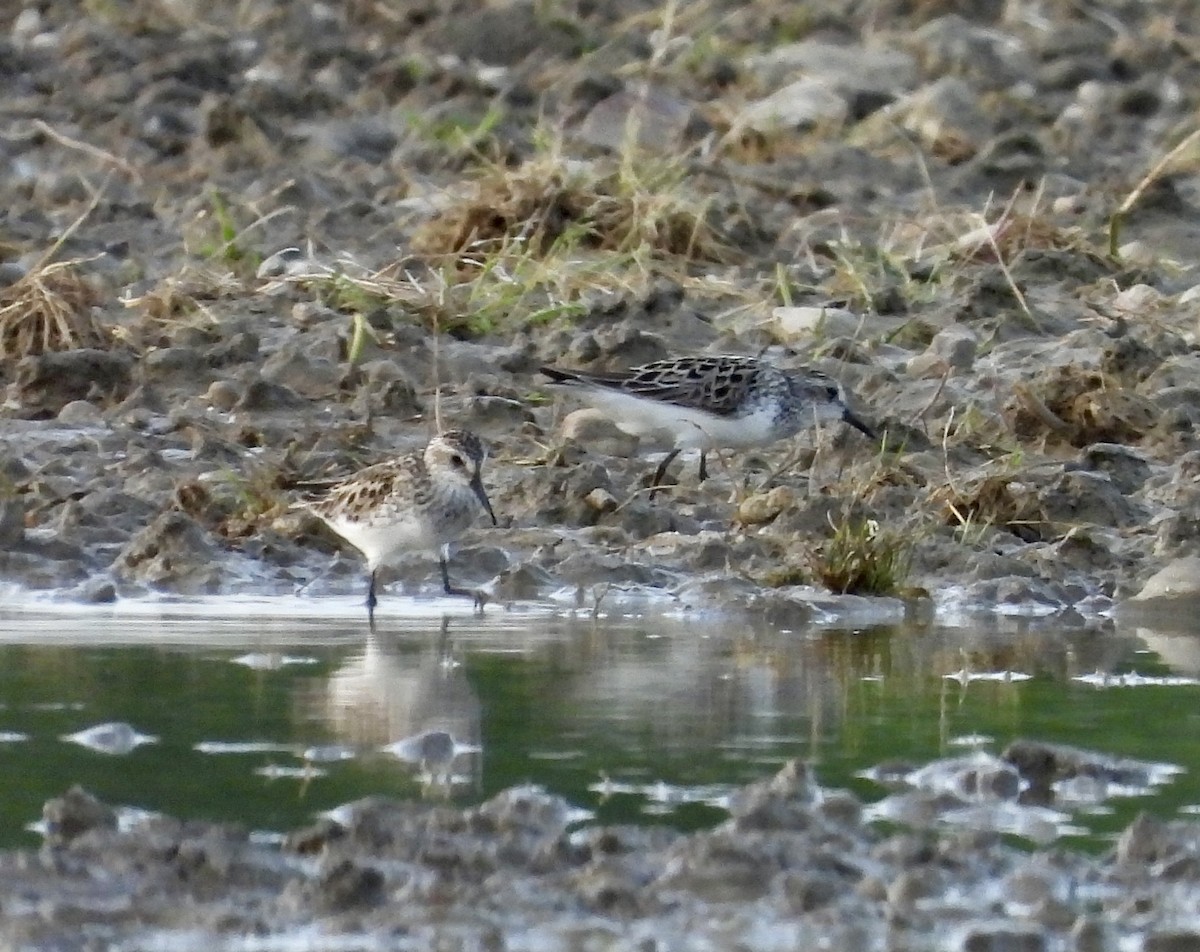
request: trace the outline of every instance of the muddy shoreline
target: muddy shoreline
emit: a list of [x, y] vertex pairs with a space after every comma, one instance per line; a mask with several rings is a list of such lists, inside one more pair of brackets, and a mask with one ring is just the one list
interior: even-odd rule
[[[502, 527], [472, 534], [455, 559], [458, 573], [500, 601], [573, 594], [582, 607], [610, 590], [801, 619], [823, 586], [821, 565], [838, 527], [878, 526], [903, 542], [908, 570], [896, 593], [911, 601], [931, 592], [935, 609], [1099, 615], [1196, 551], [1196, 292], [1189, 257], [1195, 178], [1179, 123], [1194, 112], [1194, 66], [1151, 13], [1063, 14], [1063, 23], [888, 6], [861, 41], [859, 13], [822, 6], [803, 27], [764, 5], [672, 20], [666, 34], [618, 29], [659, 14], [639, 5], [543, 18], [531, 7], [335, 11], [250, 3], [236, 29], [211, 20], [159, 21], [143, 5], [75, 20], [57, 3], [29, 9], [6, 23], [9, 73], [3, 320], [0, 515], [4, 583], [86, 601], [171, 594], [350, 592], [362, 582], [352, 554], [328, 568], [338, 542], [288, 508], [296, 487], [420, 446], [440, 422], [477, 430], [493, 447], [486, 478]], [[761, 354], [783, 366], [808, 363], [841, 379], [881, 440], [832, 427], [729, 459], [702, 485], [687, 454], [671, 471], [678, 487], [652, 502], [645, 484], [665, 446], [643, 445], [546, 390], [535, 369], [548, 361], [600, 370], [701, 351]], [[430, 591], [432, 559], [422, 554], [398, 565], [393, 591]]]
[[372, 797], [342, 806], [314, 824], [267, 843], [239, 828], [114, 810], [77, 788], [45, 805], [43, 849], [0, 853], [0, 936], [14, 949], [193, 949], [211, 941], [262, 942], [273, 948], [370, 949], [382, 948], [519, 949], [747, 947], [766, 951], [816, 943], [836, 949], [1114, 949], [1139, 940], [1143, 949], [1184, 949], [1199, 940], [1192, 915], [1200, 882], [1193, 862], [1197, 825], [1138, 817], [1105, 857], [1017, 848], [1002, 833], [1036, 837], [1066, 818], [1046, 803], [1103, 783], [1145, 783], [1147, 765], [1027, 742], [1014, 742], [1001, 756], [970, 754], [911, 770], [888, 768], [911, 785], [869, 808], [847, 792], [825, 789], [797, 762], [729, 797], [730, 818], [711, 830], [687, 834], [660, 827], [594, 827], [565, 801], [533, 787], [513, 788], [469, 809]]

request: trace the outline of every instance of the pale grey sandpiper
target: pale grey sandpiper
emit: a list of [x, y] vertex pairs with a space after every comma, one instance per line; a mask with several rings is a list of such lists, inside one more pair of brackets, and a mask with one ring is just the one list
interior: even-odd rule
[[331, 529], [365, 556], [369, 573], [367, 602], [369, 621], [374, 624], [377, 570], [399, 552], [437, 549], [445, 594], [471, 596], [480, 604], [481, 595], [451, 585], [447, 565], [448, 545], [466, 532], [480, 512], [486, 512], [494, 524], [498, 524], [480, 477], [486, 451], [478, 436], [464, 430], [451, 430], [433, 438], [424, 450], [375, 464], [332, 486], [321, 499], [300, 504], [324, 521]]
[[847, 407], [843, 390], [836, 381], [816, 369], [784, 370], [759, 358], [729, 355], [694, 356], [655, 361], [623, 372], [597, 373], [546, 366], [541, 368], [559, 390], [572, 393], [608, 415], [620, 429], [637, 437], [656, 432], [671, 434], [675, 446], [657, 468], [651, 484], [657, 490], [670, 463], [685, 449], [700, 449], [699, 480], [707, 479], [706, 452], [721, 448], [743, 449], [767, 445], [821, 422], [844, 421], [874, 439], [874, 431]]

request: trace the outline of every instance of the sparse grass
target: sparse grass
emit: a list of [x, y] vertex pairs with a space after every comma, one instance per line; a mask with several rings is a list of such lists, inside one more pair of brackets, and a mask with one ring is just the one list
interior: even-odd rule
[[[717, 236], [704, 202], [696, 201], [680, 164], [624, 161], [600, 163], [568, 162], [559, 157], [560, 144], [547, 137], [542, 144], [544, 153], [514, 169], [491, 163], [443, 212], [418, 226], [408, 246], [423, 260], [400, 261], [372, 272], [352, 264], [280, 277], [275, 284], [296, 284], [315, 292], [326, 305], [348, 314], [372, 315], [371, 326], [380, 330], [379, 311], [394, 323], [415, 322], [467, 339], [576, 320], [607, 295], [638, 293], [664, 272], [686, 281], [691, 264], [719, 262], [736, 253]], [[228, 248], [234, 237], [227, 224], [221, 228], [221, 247]]]
[[303, 280], [315, 290], [320, 301], [330, 308], [345, 313], [371, 314], [376, 311], [385, 309], [397, 302], [398, 298], [381, 275], [364, 275], [354, 276], [340, 272], [332, 272], [325, 276], [305, 276]]
[[[1186, 135], [1155, 164], [1128, 194], [1110, 217], [1108, 233], [1108, 255], [1114, 259], [1119, 258], [1121, 230], [1126, 216], [1137, 205], [1145, 191], [1170, 171], [1174, 171], [1178, 165], [1185, 164], [1180, 160], [1191, 150], [1195, 150], [1200, 144], [1200, 128], [1196, 128]], [[1192, 156], [1190, 166], [1193, 172], [1200, 161], [1200, 156]]]
[[820, 582], [832, 591], [844, 594], [867, 595], [897, 595], [901, 593], [911, 564], [912, 543], [909, 537], [900, 532], [880, 526], [877, 521], [847, 515], [832, 525], [833, 535], [820, 546], [811, 558], [811, 572]]
[[46, 256], [17, 281], [0, 291], [0, 359], [18, 359], [23, 356], [88, 347], [105, 349], [113, 343], [112, 331], [96, 317], [92, 309], [100, 300], [100, 294], [79, 270], [80, 261], [50, 262]]
[[[245, 226], [239, 223], [240, 216], [219, 191], [213, 190], [208, 193], [207, 204], [197, 215], [194, 222], [195, 232], [184, 237], [191, 252], [208, 261], [222, 264], [239, 277], [252, 276], [262, 262], [262, 254], [248, 243], [248, 234], [266, 222], [267, 217], [255, 215]], [[287, 211], [279, 209], [269, 218]]]
[[647, 286], [655, 274], [667, 271], [683, 276], [693, 264], [711, 264], [736, 258], [736, 252], [722, 241], [711, 221], [707, 202], [696, 199], [682, 164], [647, 159], [573, 163], [561, 158], [560, 144], [547, 139], [543, 153], [515, 168], [486, 165], [461, 198], [416, 229], [410, 246], [431, 265], [423, 276], [403, 275], [409, 286], [401, 293], [407, 308], [456, 336], [473, 337], [575, 319], [590, 310], [590, 302], [612, 293], [628, 293]]
[[140, 309], [149, 320], [158, 324], [169, 325], [198, 319], [213, 324], [218, 320], [209, 310], [209, 303], [245, 293], [242, 284], [226, 271], [203, 266], [188, 265], [177, 274], [167, 276], [155, 286], [139, 296], [122, 298], [125, 307]]
[[824, 292], [847, 297], [851, 308], [880, 310], [881, 296], [898, 286], [905, 301], [914, 302], [923, 290], [914, 284], [904, 262], [883, 245], [865, 245], [848, 240], [829, 245], [836, 262], [833, 274], [824, 286]]
[[366, 347], [368, 340], [374, 340], [375, 336], [370, 326], [361, 312], [355, 312], [352, 316], [352, 330], [350, 342], [347, 349], [347, 362], [352, 367], [359, 363]]
[[481, 117], [458, 114], [452, 114], [431, 118], [419, 113], [414, 113], [406, 117], [409, 125], [419, 136], [443, 148], [452, 154], [461, 155], [477, 153], [491, 140], [492, 134], [505, 117], [506, 111], [499, 105], [493, 102]]
[[326, 276], [307, 275], [280, 279], [314, 289], [324, 304], [353, 316], [352, 349], [374, 333], [363, 316], [385, 311], [394, 323], [414, 321], [461, 338], [478, 338], [494, 332], [545, 325], [559, 318], [569, 320], [587, 312], [587, 305], [579, 298], [583, 291], [601, 289], [609, 276], [587, 269], [563, 267], [513, 251], [512, 255], [495, 255], [477, 260], [478, 272], [472, 280], [450, 268], [416, 274], [393, 265], [375, 272], [332, 272]]
[[[996, 267], [1017, 310], [1007, 312], [1033, 330], [1039, 330], [1038, 321], [1025, 298], [1022, 265], [1029, 254], [1041, 251], [1065, 260], [1073, 254], [1104, 271], [1103, 252], [1083, 229], [1062, 223], [1046, 208], [1041, 192], [1017, 190], [1002, 205], [989, 200], [982, 209], [939, 208], [914, 218], [901, 219], [882, 225], [874, 241], [860, 236], [837, 216], [816, 227], [809, 225], [806, 252], [812, 265], [832, 262], [832, 267], [817, 287], [809, 289], [823, 297], [847, 297], [851, 307], [882, 312], [918, 314], [923, 305], [944, 305], [950, 296], [973, 287]], [[917, 319], [917, 323], [896, 330], [893, 343], [915, 347], [923, 344], [920, 336], [929, 325]]]

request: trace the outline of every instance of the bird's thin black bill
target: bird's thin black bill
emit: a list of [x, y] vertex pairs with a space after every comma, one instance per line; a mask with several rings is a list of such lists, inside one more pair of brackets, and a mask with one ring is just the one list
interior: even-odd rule
[[471, 481], [471, 487], [491, 519], [494, 525], [499, 525], [494, 513], [488, 497], [481, 481], [478, 475]]
[[843, 413], [843, 420], [850, 425], [857, 429], [869, 438], [876, 439], [876, 434], [874, 430], [858, 417], [848, 410]]

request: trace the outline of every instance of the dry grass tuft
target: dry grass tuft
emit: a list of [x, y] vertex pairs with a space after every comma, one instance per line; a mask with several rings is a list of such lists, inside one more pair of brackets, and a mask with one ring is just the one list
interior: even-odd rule
[[101, 300], [98, 291], [80, 272], [77, 261], [49, 262], [43, 261], [13, 284], [0, 291], [0, 359], [18, 359], [25, 356], [81, 348], [107, 349], [114, 339], [111, 330], [94, 316], [92, 309]]
[[532, 254], [546, 255], [565, 239], [588, 249], [626, 253], [645, 247], [657, 253], [705, 261], [724, 261], [731, 251], [720, 241], [703, 204], [694, 201], [682, 184], [683, 170], [668, 168], [634, 177], [627, 167], [602, 168], [585, 163], [569, 164], [551, 155], [531, 160], [514, 169], [492, 166], [473, 184], [464, 199], [418, 228], [411, 243], [414, 251], [431, 256], [460, 255], [469, 250], [477, 255], [519, 239]]

